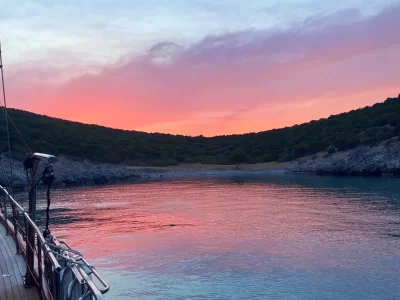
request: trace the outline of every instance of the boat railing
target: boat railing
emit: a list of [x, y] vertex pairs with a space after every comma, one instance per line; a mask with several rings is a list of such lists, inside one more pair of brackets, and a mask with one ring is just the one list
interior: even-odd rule
[[7, 233], [13, 237], [16, 245], [16, 254], [22, 254], [26, 262], [27, 270], [26, 276], [32, 279], [33, 283], [38, 289], [42, 299], [49, 300], [82, 300], [86, 299], [95, 300], [104, 300], [103, 295], [109, 290], [109, 286], [96, 270], [87, 262], [79, 252], [72, 249], [66, 242], [57, 240], [54, 236], [50, 235], [45, 238], [36, 224], [24, 209], [8, 192], [4, 187], [0, 185], [0, 196], [2, 193], [2, 199], [0, 199], [0, 221], [4, 224]]

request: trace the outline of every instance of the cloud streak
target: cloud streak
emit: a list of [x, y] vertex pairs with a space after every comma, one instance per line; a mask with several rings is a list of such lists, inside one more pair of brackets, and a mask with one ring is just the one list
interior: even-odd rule
[[366, 18], [357, 10], [349, 9], [329, 15], [313, 17], [285, 29], [255, 30], [251, 29], [216, 35], [210, 35], [189, 46], [167, 41], [157, 43], [141, 55], [122, 61], [111, 67], [105, 67], [94, 74], [88, 74], [61, 84], [45, 85], [36, 78], [52, 79], [58, 76], [57, 70], [20, 70], [12, 75], [11, 93], [17, 107], [68, 119], [121, 128], [195, 135], [199, 134], [210, 135], [259, 131], [298, 123], [381, 101], [400, 88], [398, 80], [400, 76], [400, 6], [394, 6]]

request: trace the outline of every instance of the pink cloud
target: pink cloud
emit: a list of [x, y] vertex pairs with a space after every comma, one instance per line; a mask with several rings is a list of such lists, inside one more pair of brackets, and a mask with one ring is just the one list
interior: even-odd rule
[[310, 19], [285, 31], [257, 31], [251, 30], [207, 37], [186, 49], [173, 43], [163, 42], [156, 44], [146, 53], [123, 64], [108, 68], [96, 75], [87, 75], [62, 84], [48, 85], [35, 81], [35, 77], [52, 79], [58, 73], [51, 70], [20, 72], [11, 75], [10, 95], [14, 102], [13, 106], [62, 118], [120, 128], [196, 135], [201, 134], [210, 135], [259, 131], [306, 121], [381, 101], [400, 88], [399, 80], [400, 74], [400, 5], [367, 19], [361, 19], [357, 11], [344, 11], [338, 14]]

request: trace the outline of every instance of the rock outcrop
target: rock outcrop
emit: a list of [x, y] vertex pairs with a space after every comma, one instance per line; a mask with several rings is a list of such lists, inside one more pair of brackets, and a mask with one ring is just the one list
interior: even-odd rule
[[[95, 184], [102, 184], [111, 182], [133, 180], [149, 176], [148, 174], [156, 172], [142, 168], [134, 168], [129, 166], [114, 164], [98, 163], [94, 163], [87, 160], [82, 161], [78, 161], [63, 157], [59, 157], [57, 161], [53, 165], [56, 179], [54, 182], [55, 185], [72, 185]], [[27, 180], [25, 171], [21, 161], [13, 158], [12, 163], [13, 174], [12, 179], [14, 187], [23, 187], [27, 186]], [[0, 183], [6, 185], [10, 177], [10, 162], [6, 153], [1, 154], [0, 175]], [[45, 166], [41, 165], [38, 172], [42, 172]]]
[[[313, 158], [296, 160], [285, 164], [283, 170], [289, 172], [303, 172], [320, 174], [339, 175], [379, 176], [383, 174], [389, 174], [400, 175], [400, 142], [399, 138], [392, 138], [374, 147], [363, 146], [359, 146], [353, 149]], [[214, 170], [215, 172], [196, 170], [172, 170], [159, 168], [143, 167], [134, 167], [118, 164], [96, 163], [87, 160], [79, 161], [64, 157], [58, 157], [58, 159], [53, 165], [56, 178], [55, 185], [72, 185], [101, 184], [124, 181], [137, 180], [143, 178], [172, 178], [192, 176], [210, 176], [217, 174], [244, 174], [242, 170]], [[12, 180], [14, 186], [20, 188], [27, 187], [27, 180], [25, 171], [21, 160], [12, 159]], [[6, 185], [10, 177], [10, 162], [6, 153], [0, 154], [0, 184]], [[42, 172], [45, 166], [43, 165], [39, 168], [39, 172]], [[249, 174], [257, 171], [252, 170], [248, 170]]]
[[380, 145], [372, 147], [364, 146], [359, 146], [353, 149], [335, 153], [312, 159], [301, 160], [290, 162], [285, 164], [284, 169], [290, 172], [313, 172], [318, 174], [349, 175], [379, 176], [385, 173], [391, 174], [400, 175], [400, 142], [398, 138], [392, 138], [381, 143]]

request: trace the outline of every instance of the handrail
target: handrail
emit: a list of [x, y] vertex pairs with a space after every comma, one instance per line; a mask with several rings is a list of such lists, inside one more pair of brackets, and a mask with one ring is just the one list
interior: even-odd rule
[[[2, 191], [4, 196], [4, 214], [0, 214], [0, 222], [3, 218], [7, 232], [11, 234], [15, 241], [17, 253], [21, 253], [27, 262], [26, 254], [28, 246], [35, 254], [37, 266], [32, 268], [27, 263], [27, 272], [32, 275], [35, 284], [41, 294], [41, 298], [46, 300], [83, 299], [89, 297], [89, 299], [104, 300], [103, 296], [109, 289], [109, 285], [91, 265], [76, 251], [72, 250], [70, 246], [64, 241], [58, 241], [55, 237], [50, 235], [46, 240], [40, 230], [24, 209], [8, 192], [4, 187], [0, 185], [0, 191]], [[12, 214], [8, 217], [6, 198], [9, 199], [12, 209]], [[91, 274], [102, 284], [103, 288], [100, 288], [92, 281]], [[32, 240], [26, 237], [29, 231], [34, 234], [34, 244], [31, 246]], [[22, 215], [24, 224], [20, 223], [20, 214]], [[85, 270], [85, 266], [88, 266], [89, 273]], [[12, 216], [12, 223], [7, 219]], [[69, 277], [64, 276], [69, 272]]]
[[[8, 192], [4, 187], [0, 185], [0, 188], [10, 200], [22, 213], [24, 217], [25, 221], [28, 221], [34, 230], [38, 237], [42, 243], [45, 243], [45, 240], [36, 224], [33, 221], [29, 216], [27, 212], [24, 209]], [[61, 270], [61, 266], [59, 264], [57, 260], [51, 252], [49, 256], [53, 264], [56, 268], [57, 272]], [[47, 251], [49, 247], [45, 244], [45, 250]]]
[[[100, 275], [95, 269], [94, 267], [91, 268], [91, 272], [103, 286], [103, 290], [98, 288], [102, 295], [108, 292], [110, 288], [110, 287], [108, 284]], [[71, 251], [72, 249], [66, 242], [62, 240], [58, 241], [56, 239], [55, 243], [57, 246], [57, 244], [62, 247], [61, 245], [64, 244], [67, 248], [66, 247], [67, 252]], [[89, 265], [89, 264], [81, 255], [80, 257], [80, 261], [81, 260], [85, 263], [83, 264]], [[70, 256], [71, 258], [71, 259], [75, 260], [74, 258]]]
[[13, 198], [4, 187], [0, 185], [0, 188], [17, 207], [17, 208], [23, 212], [25, 212], [25, 211], [19, 203], [13, 199]]
[[28, 221], [34, 230], [36, 234], [38, 239], [40, 240], [40, 244], [41, 244], [45, 251], [45, 253], [49, 253], [49, 258], [51, 259], [52, 263], [58, 273], [61, 269], [61, 267], [58, 262], [53, 253], [50, 252], [50, 249], [51, 250], [47, 244], [45, 239], [41, 233], [39, 229], [26, 212], [23, 213], [26, 221]]
[[[91, 272], [98, 280], [103, 286], [105, 288], [101, 289], [100, 289], [95, 285], [98, 290], [103, 294], [107, 293], [109, 291], [110, 287], [108, 284], [100, 275], [95, 269], [96, 268], [92, 268], [91, 271]], [[82, 256], [81, 260], [86, 264], [88, 264], [88, 263]], [[80, 269], [82, 269], [81, 267]]]

